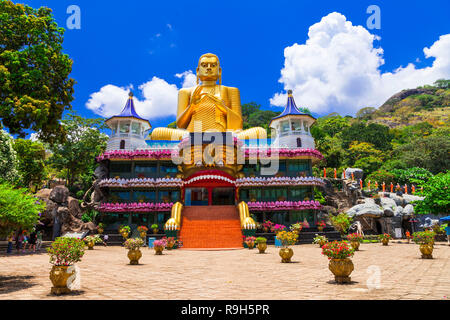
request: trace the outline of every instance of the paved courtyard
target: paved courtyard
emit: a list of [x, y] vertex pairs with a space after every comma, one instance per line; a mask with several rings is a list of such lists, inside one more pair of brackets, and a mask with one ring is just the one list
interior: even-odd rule
[[[329, 270], [327, 258], [321, 255], [321, 249], [316, 245], [306, 245], [294, 246], [293, 263], [287, 264], [281, 263], [277, 247], [269, 246], [265, 254], [258, 254], [258, 250], [204, 251], [172, 250], [161, 256], [154, 255], [154, 251], [142, 247], [143, 256], [138, 266], [128, 265], [127, 250], [121, 247], [108, 247], [96, 246], [94, 251], [87, 251], [78, 265], [81, 271], [81, 288], [69, 295], [58, 297], [50, 295], [51, 282], [49, 278], [50, 264], [46, 253], [5, 256], [2, 252], [0, 256], [0, 299], [201, 299], [246, 299], [250, 300], [279, 299], [427, 299], [441, 300], [450, 298], [450, 246], [436, 243], [432, 261], [421, 259], [418, 246], [414, 244], [392, 243], [386, 247], [379, 243], [361, 244], [360, 250], [352, 259], [355, 267], [351, 276], [353, 283], [345, 285], [335, 285], [333, 276]], [[380, 284], [377, 289], [377, 278]]]

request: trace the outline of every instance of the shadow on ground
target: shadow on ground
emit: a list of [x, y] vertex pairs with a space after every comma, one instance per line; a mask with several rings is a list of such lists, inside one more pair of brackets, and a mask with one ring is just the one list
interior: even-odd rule
[[1, 276], [0, 274], [0, 295], [2, 294], [6, 294], [21, 290], [23, 290], [32, 287], [36, 285], [32, 280], [35, 276]]

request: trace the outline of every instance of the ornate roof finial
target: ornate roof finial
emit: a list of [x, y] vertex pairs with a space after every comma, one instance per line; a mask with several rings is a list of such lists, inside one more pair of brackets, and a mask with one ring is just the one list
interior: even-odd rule
[[292, 90], [288, 90], [288, 92], [287, 90], [288, 96], [292, 96]]
[[133, 97], [133, 93], [131, 90], [129, 93], [129, 97], [132, 98]]

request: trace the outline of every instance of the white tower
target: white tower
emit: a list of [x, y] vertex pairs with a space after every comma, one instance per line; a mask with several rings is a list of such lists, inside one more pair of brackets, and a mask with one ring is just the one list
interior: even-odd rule
[[291, 90], [289, 90], [287, 104], [283, 112], [272, 119], [269, 126], [275, 130], [275, 136], [272, 135], [272, 145], [281, 148], [304, 148], [315, 149], [315, 144], [314, 139], [311, 135], [310, 130], [311, 125], [315, 122], [315, 118], [309, 114], [300, 112], [295, 103]]
[[148, 148], [145, 138], [151, 128], [151, 125], [149, 121], [142, 118], [136, 113], [134, 105], [132, 92], [130, 92], [129, 97], [125, 106], [121, 113], [106, 120], [105, 123], [112, 131], [107, 146], [106, 151], [117, 150], [132, 150]]

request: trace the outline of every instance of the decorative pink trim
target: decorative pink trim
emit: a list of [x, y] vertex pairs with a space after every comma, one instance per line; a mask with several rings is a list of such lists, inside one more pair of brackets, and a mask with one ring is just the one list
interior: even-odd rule
[[322, 208], [322, 205], [317, 201], [310, 200], [312, 201], [287, 201], [265, 202], [249, 202], [247, 203], [249, 210], [254, 211], [262, 211], [293, 210], [318, 210]]
[[324, 186], [325, 184], [323, 180], [319, 178], [313, 177], [272, 177], [268, 178], [264, 177], [248, 177], [244, 178], [236, 179], [236, 186], [239, 187], [264, 186], [297, 186], [301, 185]]
[[170, 211], [174, 203], [138, 203], [102, 203], [99, 207], [100, 212], [155, 212], [164, 211]]

